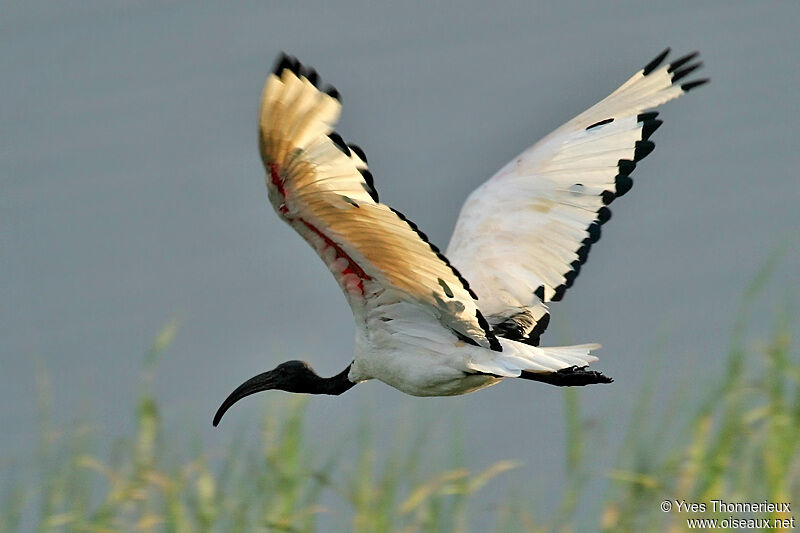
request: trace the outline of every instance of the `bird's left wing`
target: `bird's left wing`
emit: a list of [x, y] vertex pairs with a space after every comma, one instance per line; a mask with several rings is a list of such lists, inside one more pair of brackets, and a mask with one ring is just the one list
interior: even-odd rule
[[535, 344], [549, 321], [547, 302], [560, 300], [579, 272], [591, 246], [599, 239], [601, 225], [612, 216], [607, 205], [631, 189], [631, 173], [641, 159], [652, 151], [651, 135], [661, 124], [652, 109], [708, 81], [702, 80], [689, 81], [685, 78], [701, 65], [693, 53], [666, 64], [667, 49], [606, 98], [557, 129], [513, 160], [469, 196], [463, 207], [447, 251], [448, 256], [470, 281], [481, 300], [481, 307], [499, 336]]
[[267, 81], [263, 92], [259, 124], [259, 142], [262, 159], [267, 171], [266, 178], [270, 200], [276, 210], [318, 253], [335, 276], [355, 313], [370, 299], [383, 294], [419, 305], [464, 341], [501, 351], [500, 345], [477, 306], [473, 293], [460, 274], [416, 226], [397, 211], [379, 202], [364, 152], [355, 145], [347, 145], [333, 129], [341, 110], [338, 92], [332, 87], [320, 88], [317, 73], [299, 64], [296, 59], [283, 55]]

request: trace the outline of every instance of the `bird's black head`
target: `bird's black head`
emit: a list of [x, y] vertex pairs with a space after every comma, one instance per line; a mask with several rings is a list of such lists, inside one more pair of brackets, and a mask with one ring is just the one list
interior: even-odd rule
[[213, 419], [213, 425], [216, 427], [224, 414], [233, 404], [243, 398], [261, 391], [276, 389], [296, 393], [321, 394], [329, 394], [338, 395], [355, 385], [346, 378], [350, 368], [349, 364], [343, 372], [331, 378], [322, 378], [315, 373], [308, 363], [296, 359], [279, 364], [275, 369], [258, 375], [248, 380], [235, 389], [226, 399], [219, 408]]

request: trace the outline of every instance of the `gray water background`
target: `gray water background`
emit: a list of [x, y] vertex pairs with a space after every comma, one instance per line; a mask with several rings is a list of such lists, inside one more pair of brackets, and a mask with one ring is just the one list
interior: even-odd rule
[[[584, 411], [599, 433], [588, 457], [597, 473], [613, 465], [616, 445], [648, 372], [659, 372], [664, 397], [679, 384], [699, 397], [722, 368], [736, 311], [749, 281], [775, 250], [785, 250], [765, 297], [751, 305], [748, 323], [754, 345], [769, 335], [775, 312], [797, 301], [800, 116], [800, 6], [797, 2], [633, 3], [619, 2], [464, 3], [434, 6], [427, 2], [298, 4], [262, 2], [1, 2], [0, 32], [0, 467], [25, 472], [37, 439], [36, 361], [51, 375], [56, 421], [88, 419], [97, 427], [100, 448], [130, 431], [143, 353], [162, 324], [178, 313], [182, 329], [160, 366], [155, 386], [167, 425], [200, 437], [208, 449], [224, 450], [235, 427], [257, 425], [264, 404], [285, 405], [279, 394], [238, 404], [215, 431], [209, 421], [220, 401], [241, 381], [288, 358], [308, 359], [323, 376], [337, 373], [351, 360], [353, 328], [349, 308], [319, 259], [268, 206], [256, 144], [256, 112], [262, 84], [278, 51], [286, 50], [313, 66], [342, 92], [344, 109], [338, 131], [365, 149], [382, 199], [407, 215], [444, 249], [466, 194], [524, 148], [610, 92], [669, 44], [677, 55], [699, 49], [713, 83], [661, 109], [665, 125], [655, 134], [656, 150], [634, 173], [635, 189], [612, 206], [614, 216], [565, 301], [552, 306], [553, 319], [544, 344], [602, 341], [600, 368], [617, 382], [581, 391]], [[467, 466], [476, 470], [504, 458], [525, 463], [514, 479], [546, 508], [557, 501], [564, 477], [563, 395], [557, 388], [512, 381], [463, 398], [416, 399], [373, 381], [338, 398], [313, 398], [309, 405], [309, 438], [347, 448], [359, 418], [367, 412], [378, 443], [392, 442], [397, 427], [416, 426], [418, 417], [435, 426], [429, 455], [448, 449], [450, 421], [462, 427]], [[480, 499], [481, 510], [491, 508], [503, 498], [502, 482]], [[595, 510], [604, 489], [600, 484], [582, 505]]]

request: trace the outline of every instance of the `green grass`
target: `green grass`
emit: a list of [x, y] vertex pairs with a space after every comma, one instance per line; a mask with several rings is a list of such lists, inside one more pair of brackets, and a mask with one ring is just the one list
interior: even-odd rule
[[[88, 425], [56, 430], [50, 420], [47, 380], [40, 377], [40, 409], [42, 420], [36, 470], [16, 481], [4, 475], [0, 483], [0, 532], [20, 531], [23, 526], [42, 532], [207, 532], [304, 531], [407, 532], [468, 532], [476, 508], [484, 516], [487, 508], [481, 501], [481, 489], [499, 475], [511, 478], [509, 493], [501, 507], [490, 510], [497, 531], [683, 531], [687, 514], [659, 511], [661, 500], [790, 501], [800, 506], [800, 362], [792, 350], [789, 314], [778, 315], [770, 341], [754, 346], [745, 334], [745, 314], [737, 320], [725, 371], [705, 385], [706, 398], [690, 402], [680, 389], [669, 402], [654, 402], [654, 383], [646, 383], [638, 399], [614, 467], [606, 471], [592, 470], [589, 451], [596, 436], [581, 415], [579, 390], [565, 390], [566, 430], [569, 444], [564, 457], [569, 476], [559, 509], [543, 513], [531, 499], [538, 481], [515, 478], [513, 461], [502, 460], [479, 472], [469, 467], [460, 452], [457, 427], [453, 441], [438, 444], [448, 464], [435, 470], [421, 453], [431, 454], [436, 445], [424, 427], [408, 441], [399, 440], [379, 461], [368, 421], [357, 427], [354, 452], [324, 451], [309, 441], [304, 430], [304, 398], [291, 397], [288, 410], [265, 413], [258, 442], [240, 433], [229, 446], [237, 453], [206, 451], [201, 443], [183, 447], [163, 426], [151, 388], [157, 362], [178, 327], [170, 323], [157, 338], [145, 361], [134, 435], [108, 449], [95, 449]], [[601, 513], [588, 517], [580, 512], [589, 484], [599, 480], [605, 491]], [[333, 510], [322, 502], [337, 502]], [[789, 518], [781, 513], [771, 518]]]

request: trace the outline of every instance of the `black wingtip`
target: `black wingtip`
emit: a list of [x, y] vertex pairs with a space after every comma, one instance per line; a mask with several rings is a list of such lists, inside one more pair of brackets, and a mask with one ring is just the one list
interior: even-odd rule
[[[316, 87], [319, 87], [320, 80], [320, 76], [314, 68], [302, 65], [297, 58], [281, 51], [276, 60], [272, 72], [280, 78], [284, 70], [289, 70], [299, 77], [304, 77]], [[338, 90], [333, 85], [327, 85], [323, 91], [330, 96], [341, 102], [341, 96]]]
[[341, 96], [339, 92], [334, 86], [330, 85], [323, 91], [331, 97], [341, 102]]
[[344, 153], [349, 157], [350, 155], [350, 150], [348, 146], [337, 132], [334, 131], [328, 134], [329, 139]]
[[[359, 171], [362, 176], [364, 180], [364, 187], [368, 194], [370, 195], [374, 202], [379, 203], [379, 197], [377, 191], [374, 186], [374, 179], [371, 172], [367, 169], [359, 169]], [[351, 144], [351, 150], [353, 147]]]
[[565, 274], [565, 285], [567, 289], [571, 288], [574, 284], [575, 280], [579, 274], [581, 269], [581, 265], [580, 261], [576, 260], [571, 263], [572, 270], [571, 270]]
[[578, 249], [576, 253], [578, 257], [578, 259], [581, 264], [585, 264], [588, 259], [588, 256], [591, 249], [592, 244], [589, 238], [587, 238], [582, 241], [582, 246]]
[[540, 285], [534, 292], [534, 295], [538, 297], [540, 301], [544, 302], [544, 285]]
[[671, 73], [678, 69], [682, 66], [698, 56], [700, 51], [694, 51], [676, 60], [671, 63], [668, 69], [668, 73]]
[[672, 77], [672, 82], [674, 83], [687, 76], [692, 72], [701, 67], [702, 67], [703, 63], [699, 62], [697, 63], [675, 71]]
[[308, 79], [310, 83], [316, 87], [318, 87], [319, 80], [319, 76], [316, 70], [312, 67], [308, 67], [304, 69], [302, 74]]
[[628, 176], [635, 170], [637, 164], [633, 161], [624, 159], [618, 160], [619, 175]]
[[359, 146], [355, 144], [348, 144], [349, 148], [365, 163], [368, 163], [367, 158], [363, 149]]
[[552, 297], [551, 296], [551, 301], [557, 302], [562, 300], [567, 288], [565, 284], [562, 284], [555, 288], [555, 291]]
[[293, 57], [282, 51], [279, 55], [275, 62], [272, 72], [276, 75], [280, 77], [282, 72], [286, 70], [294, 71], [297, 60]]
[[655, 120], [658, 116], [660, 112], [653, 111], [648, 112], [640, 113], [637, 117], [637, 122], [646, 122], [651, 120]]
[[648, 120], [643, 122], [642, 129], [642, 140], [647, 141], [652, 135], [664, 122], [659, 119], [654, 119], [652, 120]]
[[297, 58], [282, 51], [278, 56], [273, 67], [272, 71], [276, 76], [281, 77], [283, 71], [288, 70], [295, 74], [298, 77], [304, 77], [316, 87], [319, 82], [319, 76], [317, 72], [314, 68], [302, 65]]
[[651, 153], [655, 149], [655, 144], [651, 141], [646, 140], [642, 140], [635, 143], [634, 161], [639, 161]]
[[588, 238], [591, 244], [596, 243], [600, 239], [602, 231], [601, 232], [600, 224], [594, 222], [588, 226], [586, 230], [589, 236]]
[[643, 75], [646, 76], [656, 69], [664, 60], [671, 50], [668, 46], [664, 51], [655, 58], [644, 67], [643, 71]]
[[710, 82], [710, 78], [701, 79], [683, 84], [681, 85], [681, 89], [686, 92]]
[[633, 180], [629, 176], [620, 174], [615, 177], [615, 196], [620, 197], [626, 194], [632, 188], [633, 184]]

